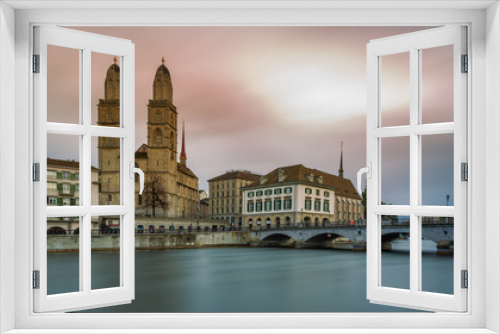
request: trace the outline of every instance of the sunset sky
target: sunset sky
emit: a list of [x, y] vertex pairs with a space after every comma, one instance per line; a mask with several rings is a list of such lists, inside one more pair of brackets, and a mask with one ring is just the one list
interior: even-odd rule
[[[79, 27], [75, 29], [132, 40], [136, 49], [136, 148], [146, 141], [147, 104], [152, 95], [153, 78], [163, 56], [172, 77], [175, 104], [179, 115], [179, 124], [184, 119], [186, 126], [187, 164], [200, 179], [200, 188], [209, 191], [206, 180], [232, 169], [244, 169], [264, 174], [278, 167], [299, 163], [337, 175], [340, 153], [340, 141], [344, 142], [344, 175], [355, 183], [357, 171], [366, 165], [366, 45], [370, 40], [425, 29], [421, 27]], [[423, 54], [423, 122], [452, 121], [452, 89], [445, 89], [454, 78], [449, 75], [450, 49], [446, 47], [435, 50], [425, 50]], [[446, 205], [446, 194], [450, 194], [450, 206], [453, 202], [452, 174], [453, 135], [441, 135], [425, 139], [423, 148], [424, 204]], [[403, 54], [382, 60], [382, 125], [407, 125], [409, 108], [408, 61]], [[78, 65], [78, 54], [72, 55], [71, 51], [49, 54], [49, 67], [61, 69], [49, 76], [49, 111], [52, 121], [72, 122], [69, 110], [78, 106], [78, 82], [75, 78]], [[394, 204], [409, 204], [408, 144], [403, 140], [383, 140], [383, 154], [389, 162], [383, 166], [383, 199]], [[99, 99], [104, 97], [104, 79], [113, 57], [109, 55], [92, 55], [92, 105], [96, 106]], [[49, 141], [49, 157], [78, 159], [78, 154], [70, 151], [64, 142]]]

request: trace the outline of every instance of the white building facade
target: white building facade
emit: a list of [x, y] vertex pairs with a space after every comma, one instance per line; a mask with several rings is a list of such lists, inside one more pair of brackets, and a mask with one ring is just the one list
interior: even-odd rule
[[243, 227], [252, 229], [292, 227], [313, 227], [328, 226], [332, 224], [349, 224], [353, 221], [361, 219], [363, 211], [360, 198], [350, 180], [314, 169], [307, 168], [301, 165], [296, 165], [279, 168], [264, 176], [257, 182], [243, 188]]

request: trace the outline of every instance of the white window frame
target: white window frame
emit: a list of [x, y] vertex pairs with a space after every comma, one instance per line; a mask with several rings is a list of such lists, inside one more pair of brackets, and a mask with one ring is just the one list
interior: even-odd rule
[[[128, 174], [134, 160], [135, 134], [134, 107], [134, 67], [134, 44], [126, 40], [62, 28], [37, 24], [34, 28], [34, 52], [40, 56], [39, 72], [32, 76], [35, 91], [33, 103], [34, 155], [34, 162], [39, 163], [40, 181], [33, 184], [34, 222], [34, 269], [39, 271], [40, 282], [39, 288], [34, 290], [34, 309], [36, 313], [72, 311], [105, 305], [129, 303], [134, 299], [134, 188], [133, 178]], [[55, 217], [79, 217], [81, 234], [79, 241], [79, 291], [49, 295], [47, 289], [47, 258], [46, 219]], [[80, 115], [78, 124], [67, 124], [47, 121], [47, 58], [49, 45], [78, 50], [80, 61]], [[46, 197], [47, 134], [71, 135], [79, 140], [79, 167], [84, 179], [82, 186], [83, 202], [81, 206], [71, 205], [71, 198], [63, 198], [62, 206], [47, 207], [46, 202], [39, 199]], [[91, 289], [91, 216], [120, 215], [122, 228], [120, 240], [120, 285], [105, 289]], [[91, 124], [91, 60], [93, 52], [117, 56], [121, 58], [120, 108], [121, 124], [119, 128], [113, 127], [95, 126]], [[91, 140], [99, 136], [117, 138], [120, 142], [120, 186], [121, 192], [120, 203], [116, 205], [91, 205]], [[70, 194], [74, 184], [62, 182], [62, 194]], [[63, 170], [63, 180], [69, 180], [71, 173]]]
[[[0, 180], [0, 294], [0, 332], [16, 329], [15, 333], [39, 333], [38, 328], [67, 333], [86, 328], [88, 333], [102, 333], [111, 330], [127, 329], [128, 333], [144, 333], [146, 328], [157, 329], [170, 327], [162, 332], [174, 333], [176, 328], [190, 328], [197, 332], [242, 332], [237, 328], [253, 328], [255, 332], [283, 332], [285, 328], [301, 328], [300, 332], [331, 333], [453, 333], [500, 333], [500, 275], [499, 244], [500, 230], [497, 222], [500, 215], [500, 174], [498, 168], [500, 161], [500, 136], [497, 130], [500, 124], [500, 100], [497, 96], [500, 89], [500, 18], [497, 1], [418, 2], [409, 4], [405, 1], [392, 2], [374, 1], [367, 5], [361, 2], [298, 2], [288, 3], [284, 1], [224, 3], [208, 1], [202, 5], [187, 1], [182, 5], [177, 2], [154, 3], [154, 9], [116, 9], [117, 2], [26, 2], [9, 1], [0, 3], [0, 71], [0, 149], [2, 156], [0, 175], [14, 175]], [[33, 190], [30, 182], [32, 125], [30, 100], [31, 92], [30, 65], [31, 25], [35, 23], [59, 23], [63, 25], [233, 25], [401, 25], [402, 21], [406, 25], [438, 26], [444, 24], [468, 24], [470, 33], [469, 68], [473, 71], [469, 78], [469, 131], [472, 135], [468, 143], [470, 155], [469, 215], [470, 226], [468, 312], [463, 314], [447, 313], [425, 314], [344, 314], [230, 314], [203, 315], [197, 314], [33, 314], [31, 280], [32, 259], [30, 259], [32, 218], [31, 199], [26, 202], [26, 194]], [[119, 4], [124, 7], [144, 7], [152, 5], [146, 1], [141, 4], [126, 2]], [[2, 232], [10, 230], [15, 221], [15, 236]], [[29, 9], [16, 11], [10, 6]], [[70, 7], [63, 10], [56, 10], [58, 6]], [[349, 331], [338, 328], [354, 328]], [[143, 328], [135, 330], [140, 323]]]
[[[367, 122], [367, 160], [371, 170], [367, 182], [368, 189], [367, 208], [367, 294], [370, 301], [390, 305], [407, 304], [425, 310], [466, 311], [467, 290], [461, 287], [461, 270], [467, 270], [466, 216], [467, 212], [467, 182], [461, 181], [460, 172], [461, 163], [467, 163], [467, 130], [466, 126], [467, 104], [467, 74], [461, 71], [461, 56], [467, 52], [466, 28], [458, 25], [451, 25], [370, 41], [367, 50], [368, 111]], [[421, 227], [421, 219], [425, 216], [454, 216], [454, 263], [453, 294], [442, 294], [430, 293], [422, 290]], [[426, 124], [422, 123], [421, 93], [422, 77], [422, 50], [439, 47], [445, 45], [453, 45], [453, 106], [454, 113], [453, 122]], [[453, 133], [453, 165], [454, 205], [447, 207], [423, 205], [421, 192], [422, 186], [422, 139], [424, 135], [446, 134]], [[410, 276], [409, 289], [397, 289], [383, 286], [381, 279], [382, 275], [380, 218], [385, 214], [394, 214], [410, 217], [410, 235], [417, 236], [410, 238]], [[410, 86], [409, 125], [386, 127], [382, 122], [382, 111], [380, 107], [382, 85], [381, 78], [384, 69], [383, 60], [386, 55], [402, 54], [406, 52], [409, 56]], [[382, 205], [381, 188], [383, 138], [408, 138], [410, 159], [409, 182], [410, 200], [408, 205]], [[353, 203], [348, 199], [347, 207], [349, 220]]]

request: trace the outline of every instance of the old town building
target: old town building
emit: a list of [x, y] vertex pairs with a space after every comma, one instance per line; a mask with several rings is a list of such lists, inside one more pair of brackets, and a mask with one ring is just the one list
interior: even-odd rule
[[243, 203], [242, 188], [258, 180], [261, 176], [246, 170], [232, 170], [208, 180], [210, 196], [209, 217], [212, 219], [225, 219], [231, 222], [231, 226], [241, 226], [242, 222]]
[[[145, 172], [146, 193], [149, 191], [153, 197], [157, 197], [166, 204], [153, 208], [144, 200], [144, 196], [139, 196], [139, 183], [136, 181], [136, 214], [146, 217], [151, 216], [166, 218], [197, 218], [199, 208], [198, 177], [187, 167], [187, 157], [185, 145], [185, 134], [183, 126], [180, 161], [178, 161], [177, 141], [179, 126], [177, 109], [173, 103], [173, 88], [170, 74], [162, 58], [162, 64], [157, 68], [153, 83], [153, 96], [148, 105], [147, 126], [147, 143], [142, 144], [135, 153], [135, 164]], [[119, 167], [120, 161], [119, 155], [120, 145], [119, 139], [101, 137], [98, 144], [99, 154], [99, 168], [101, 172], [101, 191], [99, 204], [118, 204], [120, 200], [120, 191], [119, 187], [120, 173]], [[105, 81], [105, 98], [100, 100], [98, 106], [98, 125], [119, 127], [120, 123], [120, 69], [116, 61], [108, 69]]]
[[349, 224], [353, 221], [362, 218], [363, 211], [360, 197], [350, 180], [343, 178], [342, 162], [337, 176], [315, 169], [308, 168], [300, 164], [278, 168], [263, 176], [256, 182], [243, 188], [243, 226], [251, 229], [293, 226], [310, 227], [316, 227], [334, 224]]
[[[79, 180], [79, 162], [72, 160], [66, 160], [47, 158], [47, 206], [76, 206], [81, 205], [80, 201]], [[47, 232], [50, 234], [72, 234], [79, 232], [79, 221], [78, 217], [64, 217], [62, 218], [48, 218], [47, 223]], [[98, 204], [99, 198], [99, 170], [92, 166], [91, 169], [91, 178], [92, 182], [91, 191], [91, 203], [94, 205]], [[99, 230], [98, 219], [92, 219], [92, 230]]]

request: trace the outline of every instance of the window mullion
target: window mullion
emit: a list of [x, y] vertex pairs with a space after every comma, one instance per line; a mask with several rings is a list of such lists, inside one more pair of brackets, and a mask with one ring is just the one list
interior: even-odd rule
[[420, 185], [420, 176], [421, 172], [420, 167], [420, 143], [419, 136], [413, 132], [420, 122], [420, 70], [419, 51], [415, 48], [410, 49], [410, 126], [411, 130], [410, 137], [410, 229], [410, 291], [413, 293], [417, 292], [420, 284], [421, 260], [420, 241], [418, 236], [420, 235], [419, 220], [413, 211], [419, 205]]
[[81, 110], [80, 115], [82, 124], [86, 129], [86, 133], [81, 137], [80, 160], [80, 172], [83, 176], [80, 183], [80, 189], [83, 189], [83, 203], [86, 213], [81, 220], [82, 228], [80, 235], [80, 274], [82, 291], [90, 294], [91, 288], [91, 212], [90, 214], [91, 196], [91, 140], [90, 128], [91, 122], [91, 50], [86, 48], [81, 51], [81, 78], [80, 92]]

